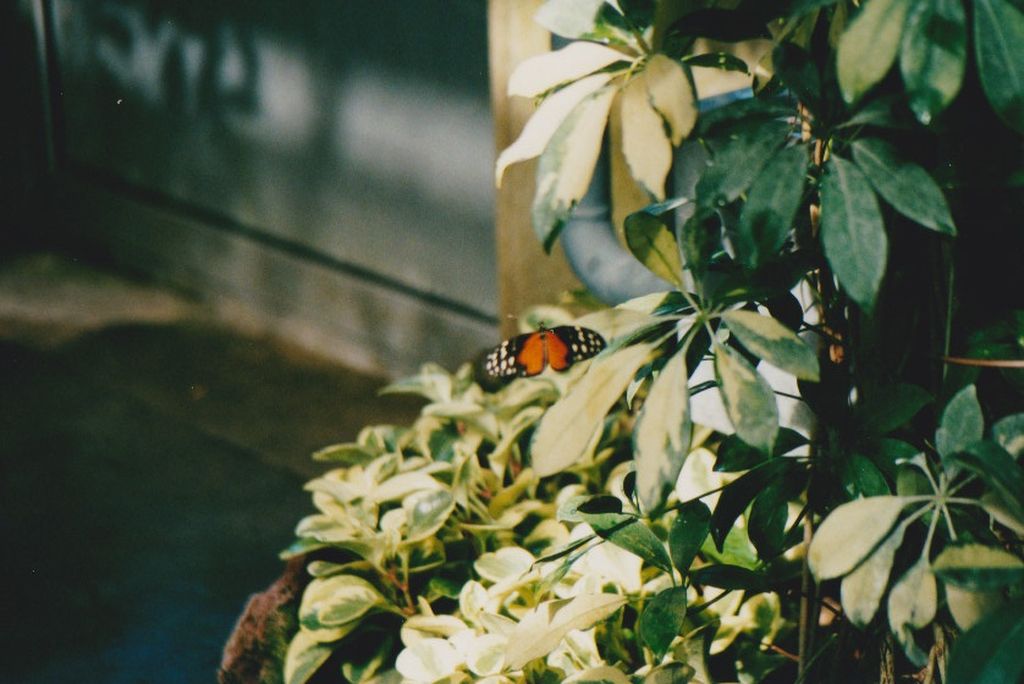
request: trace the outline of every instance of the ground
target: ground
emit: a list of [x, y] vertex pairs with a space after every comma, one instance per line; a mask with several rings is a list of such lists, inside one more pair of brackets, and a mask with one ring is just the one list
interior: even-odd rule
[[378, 397], [381, 378], [367, 377], [258, 334], [176, 294], [60, 257], [34, 254], [0, 262], [0, 544], [5, 548], [0, 606], [5, 617], [0, 681], [23, 684], [213, 682], [224, 643], [249, 595], [272, 583], [284, 567], [275, 554], [289, 543], [295, 523], [312, 508], [302, 482], [324, 468], [308, 459], [312, 449], [353, 438], [368, 423], [408, 421], [418, 404], [402, 397]]

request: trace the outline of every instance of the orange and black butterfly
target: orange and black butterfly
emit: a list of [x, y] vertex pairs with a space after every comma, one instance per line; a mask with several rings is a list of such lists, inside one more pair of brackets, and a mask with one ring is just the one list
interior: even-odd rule
[[595, 356], [607, 345], [601, 335], [590, 329], [578, 326], [558, 326], [553, 328], [527, 333], [504, 341], [488, 354], [484, 360], [484, 371], [493, 378], [502, 379], [537, 375], [547, 367], [557, 371], [564, 371], [575, 362]]

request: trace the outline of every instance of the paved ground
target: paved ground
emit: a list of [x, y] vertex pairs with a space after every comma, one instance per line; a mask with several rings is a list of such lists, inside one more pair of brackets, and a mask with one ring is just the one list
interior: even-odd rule
[[55, 257], [35, 256], [0, 263], [0, 541], [3, 551], [0, 603], [4, 626], [0, 649], [0, 683], [117, 683], [212, 682], [222, 646], [247, 596], [272, 581], [281, 569], [275, 553], [290, 542], [292, 527], [311, 508], [301, 482], [321, 469], [307, 458], [316, 447], [353, 438], [362, 424], [410, 420], [417, 406], [412, 400], [376, 397], [380, 381], [225, 326], [199, 307], [172, 294]]

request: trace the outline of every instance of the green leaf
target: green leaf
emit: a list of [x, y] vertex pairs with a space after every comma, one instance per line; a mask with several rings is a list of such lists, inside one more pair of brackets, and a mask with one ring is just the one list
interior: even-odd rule
[[755, 268], [778, 253], [790, 232], [803, 197], [805, 176], [808, 159], [808, 149], [806, 145], [793, 145], [778, 152], [766, 165], [753, 182], [740, 216], [739, 229], [734, 238], [738, 259], [749, 268]]
[[793, 467], [793, 463], [785, 459], [776, 459], [743, 475], [725, 487], [720, 496], [711, 518], [711, 534], [719, 551], [723, 550], [724, 543], [736, 520], [759, 493], [776, 478], [784, 475], [785, 471]]
[[911, 109], [922, 124], [927, 125], [950, 104], [960, 89], [964, 74], [966, 57], [966, 26], [962, 0], [916, 0], [907, 17], [900, 54], [900, 68]]
[[844, 100], [849, 104], [855, 103], [869, 89], [886, 75], [896, 57], [906, 16], [910, 5], [910, 0], [868, 0], [840, 38], [837, 53], [837, 76]]
[[821, 86], [821, 78], [813, 58], [806, 50], [791, 42], [783, 42], [776, 47], [772, 55], [772, 64], [778, 77], [782, 80], [784, 86], [793, 92], [801, 102], [807, 106], [814, 114], [820, 114]]
[[741, 59], [728, 53], [722, 52], [716, 52], [712, 53], [707, 53], [685, 57], [683, 61], [690, 66], [713, 68], [744, 73], [748, 73], [747, 64]]
[[893, 632], [904, 648], [904, 652], [916, 666], [923, 667], [927, 658], [920, 650], [914, 641], [912, 631], [926, 626], [934, 619], [937, 608], [937, 585], [926, 558], [920, 558], [893, 586], [889, 593], [887, 608], [890, 626]]
[[534, 433], [531, 450], [534, 471], [542, 477], [554, 474], [578, 462], [592, 452], [595, 435], [602, 428], [605, 416], [622, 395], [634, 374], [650, 357], [652, 347], [647, 343], [624, 348], [607, 356], [598, 357], [571, 391], [549, 409]]
[[816, 579], [820, 581], [842, 576], [854, 569], [886, 537], [905, 507], [911, 502], [906, 497], [892, 496], [879, 496], [860, 499], [839, 506], [829, 514], [818, 528], [808, 550], [808, 564]]
[[581, 514], [581, 516], [594, 530], [601, 537], [639, 557], [653, 566], [671, 573], [672, 564], [664, 545], [649, 527], [638, 519], [627, 514], [617, 513]]
[[886, 495], [891, 493], [888, 483], [880, 470], [870, 459], [856, 452], [851, 452], [843, 457], [841, 476], [841, 482], [848, 495], [852, 498]]
[[[861, 172], [850, 162], [833, 155], [827, 163], [821, 186], [821, 239], [826, 258], [848, 294], [868, 313], [872, 309], [885, 272], [888, 250], [888, 241], [875, 195]], [[871, 0], [870, 4], [887, 0]]]
[[749, 351], [776, 367], [804, 380], [818, 381], [819, 369], [817, 356], [813, 349], [792, 331], [774, 318], [750, 311], [742, 310], [733, 310], [722, 313], [722, 318], [730, 330]]
[[[733, 472], [745, 470], [755, 467], [769, 458], [764, 452], [748, 445], [735, 435], [730, 435], [723, 439], [717, 450], [717, 458], [714, 468], [715, 472]], [[789, 428], [780, 428], [771, 456], [780, 456], [808, 443], [807, 439], [799, 433]]]
[[688, 404], [687, 372], [684, 353], [678, 351], [665, 365], [653, 383], [638, 418], [633, 436], [637, 493], [643, 510], [649, 513], [661, 505], [667, 492], [674, 486], [689, 451], [691, 434], [691, 421]]
[[335, 645], [330, 643], [320, 643], [311, 632], [299, 630], [291, 640], [285, 657], [284, 672], [284, 684], [304, 684], [311, 679], [334, 652]]
[[1024, 413], [1019, 413], [1002, 418], [992, 426], [993, 439], [1017, 460], [1024, 454]]
[[852, 144], [854, 160], [876, 191], [880, 195], [899, 212], [923, 226], [944, 234], [955, 235], [956, 231], [948, 206], [940, 188], [923, 168], [900, 158], [895, 148], [880, 139], [860, 138]]
[[677, 516], [673, 522], [668, 535], [669, 550], [673, 564], [680, 573], [687, 573], [693, 561], [700, 549], [710, 530], [711, 511], [703, 502], [696, 500], [682, 505], [678, 510]]
[[789, 129], [788, 124], [772, 120], [760, 121], [756, 119], [745, 122], [723, 140], [709, 141], [712, 153], [708, 169], [704, 171], [697, 185], [697, 197], [702, 207], [715, 207], [722, 206], [737, 199], [751, 184], [765, 165], [786, 142]]
[[982, 439], [984, 430], [984, 419], [974, 385], [968, 385], [950, 399], [942, 413], [940, 424], [935, 436], [936, 449], [944, 461], [957, 452], [962, 451], [972, 444]]
[[742, 590], [757, 593], [765, 590], [767, 582], [764, 576], [746, 568], [733, 565], [707, 565], [693, 571], [691, 575], [692, 583], [730, 590]]
[[[537, 183], [532, 210], [532, 217], [534, 229], [545, 250], [550, 251], [558, 235], [579, 199], [583, 197], [590, 183], [599, 154], [610, 107], [616, 92], [615, 88], [608, 87], [599, 90], [583, 99], [564, 120], [551, 138], [540, 157], [536, 173]], [[597, 76], [596, 75], [580, 80], [555, 95]]]
[[645, 606], [639, 621], [639, 634], [644, 643], [653, 651], [656, 660], [660, 660], [667, 651], [673, 639], [681, 632], [685, 622], [687, 602], [686, 597], [687, 591], [686, 587], [670, 587], [651, 597]]
[[778, 430], [778, 412], [774, 392], [767, 382], [742, 355], [726, 346], [716, 345], [715, 364], [717, 380], [720, 386], [723, 404], [737, 434], [744, 442], [765, 452], [771, 452]]
[[851, 572], [844, 577], [841, 583], [841, 602], [848, 619], [856, 626], [863, 628], [873, 619], [887, 587], [895, 554], [902, 542], [907, 525], [905, 523], [896, 527], [872, 553]]
[[786, 525], [789, 507], [787, 503], [798, 495], [804, 484], [803, 480], [791, 476], [770, 482], [754, 499], [748, 519], [748, 535], [758, 552], [760, 559], [765, 560], [773, 558], [784, 550]]
[[690, 270], [699, 292], [702, 286], [702, 279], [707, 271], [713, 255], [722, 248], [721, 229], [721, 223], [719, 219], [713, 212], [698, 211], [685, 222], [680, 232], [680, 244], [686, 268]]
[[677, 208], [686, 202], [685, 197], [653, 205], [629, 215], [625, 221], [624, 228], [626, 243], [632, 254], [649, 270], [662, 279], [677, 285], [682, 285], [682, 261], [679, 249], [674, 233], [660, 216]]
[[984, 92], [995, 111], [1006, 124], [1019, 133], [1024, 133], [1024, 11], [1005, 0], [976, 0], [974, 4], [974, 45], [979, 75]]
[[1021, 582], [1024, 578], [1024, 562], [1016, 556], [1002, 549], [979, 544], [965, 544], [954, 546], [947, 546], [932, 563], [932, 569], [943, 581], [964, 588], [983, 591], [1010, 586]]
[[1020, 519], [1024, 519], [1024, 469], [1001, 447], [993, 442], [980, 441], [950, 456], [948, 462], [956, 465], [976, 474], [997, 493], [1012, 515]]
[[917, 385], [900, 383], [879, 388], [856, 406], [855, 413], [859, 430], [870, 435], [883, 436], [898, 428], [903, 427], [926, 405], [932, 401], [931, 395]]
[[989, 684], [1018, 682], [1024, 674], [1024, 660], [1021, 656], [1021, 645], [1024, 641], [1024, 602], [1018, 601], [1004, 605], [970, 629], [957, 640], [951, 652], [946, 681], [962, 684]]

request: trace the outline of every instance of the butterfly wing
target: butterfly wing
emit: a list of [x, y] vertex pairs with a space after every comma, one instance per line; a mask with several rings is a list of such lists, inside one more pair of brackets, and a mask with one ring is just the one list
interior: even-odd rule
[[566, 349], [565, 365], [561, 367], [556, 366], [553, 355], [549, 355], [552, 368], [556, 370], [562, 370], [572, 364], [594, 356], [601, 352], [607, 345], [603, 337], [594, 330], [579, 326], [559, 326], [550, 330], [549, 334], [554, 335]]
[[523, 344], [533, 333], [529, 333], [505, 340], [491, 351], [484, 359], [484, 370], [489, 376], [499, 379], [510, 379], [521, 375], [517, 358]]

